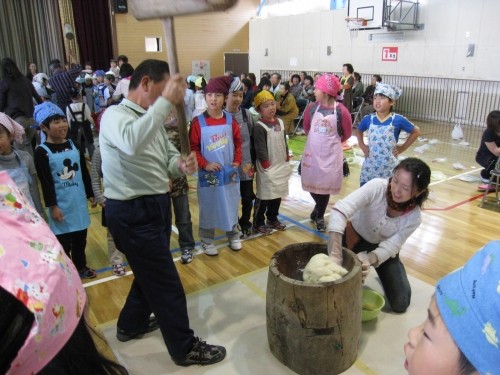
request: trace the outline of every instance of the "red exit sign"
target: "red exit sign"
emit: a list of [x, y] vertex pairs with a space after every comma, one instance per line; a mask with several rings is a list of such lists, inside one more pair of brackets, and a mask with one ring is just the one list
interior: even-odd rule
[[383, 47], [382, 50], [382, 61], [397, 61], [398, 57], [398, 47]]

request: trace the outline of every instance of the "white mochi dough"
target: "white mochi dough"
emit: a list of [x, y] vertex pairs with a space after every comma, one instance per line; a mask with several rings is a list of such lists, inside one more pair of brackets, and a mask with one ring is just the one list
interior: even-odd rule
[[331, 282], [340, 279], [348, 273], [346, 269], [341, 266], [337, 264], [328, 256], [325, 254], [321, 253], [313, 256], [305, 267], [303, 274], [303, 279], [305, 282], [316, 283]]

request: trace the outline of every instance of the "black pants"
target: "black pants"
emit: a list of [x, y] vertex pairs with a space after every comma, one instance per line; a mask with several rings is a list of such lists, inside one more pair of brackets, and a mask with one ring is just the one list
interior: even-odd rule
[[495, 167], [498, 157], [497, 157], [493, 155], [489, 155], [491, 156], [483, 157], [477, 157], [476, 155], [476, 162], [481, 165], [484, 169], [480, 172], [481, 177], [489, 180], [491, 176], [491, 172]]
[[272, 222], [278, 219], [279, 210], [281, 202], [281, 198], [276, 198], [269, 200], [262, 200], [256, 199], [254, 209], [255, 216], [254, 223], [254, 227], [257, 227], [265, 225], [265, 219], [267, 216], [267, 221]]
[[310, 193], [315, 202], [315, 206], [313, 211], [317, 214], [314, 216], [318, 219], [323, 219], [326, 210], [329, 202], [330, 197], [329, 193], [325, 195], [323, 194]]
[[82, 271], [86, 266], [86, 258], [85, 251], [86, 245], [87, 229], [82, 230], [58, 235], [55, 235], [63, 248], [65, 252], [72, 260], [74, 264], [78, 271]]
[[250, 221], [253, 205], [254, 204], [255, 196], [253, 189], [253, 180], [249, 180], [247, 181], [240, 181], [240, 186], [241, 204], [242, 208], [241, 211], [242, 213], [239, 219], [239, 224], [242, 230], [250, 229], [252, 226], [252, 222]]
[[125, 254], [135, 277], [128, 296], [117, 323], [118, 327], [128, 332], [137, 332], [143, 330], [147, 327], [150, 314], [153, 312], [158, 320], [164, 341], [171, 356], [174, 360], [184, 359], [194, 344], [194, 337], [193, 332], [189, 326], [189, 321], [184, 290], [170, 252], [171, 218], [171, 210], [170, 199], [168, 194], [140, 197], [126, 201], [107, 199], [106, 204], [106, 215], [108, 227], [119, 249]]
[[[400, 260], [399, 255], [398, 254], [395, 258], [390, 258], [375, 268], [378, 275], [388, 301], [393, 311], [397, 313], [404, 313], [410, 304], [411, 298], [411, 287], [404, 266]], [[378, 247], [378, 244], [373, 244], [361, 238], [359, 242], [351, 250], [355, 253], [357, 253], [365, 251], [370, 252], [374, 250]], [[346, 247], [346, 237], [344, 233], [343, 240], [343, 246]]]

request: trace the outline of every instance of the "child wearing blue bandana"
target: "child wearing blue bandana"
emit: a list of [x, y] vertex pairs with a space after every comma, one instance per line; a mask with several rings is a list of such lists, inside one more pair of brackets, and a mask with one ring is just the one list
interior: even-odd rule
[[[418, 137], [420, 133], [420, 129], [403, 116], [393, 112], [393, 106], [402, 94], [402, 90], [395, 86], [377, 83], [374, 93], [373, 105], [376, 113], [364, 117], [355, 132], [357, 137], [359, 146], [363, 152], [365, 157], [362, 167], [360, 178], [360, 185], [362, 186], [367, 182], [374, 178], [389, 178], [398, 162], [398, 156], [408, 149], [415, 141]], [[401, 131], [404, 131], [409, 134], [406, 140], [403, 144], [399, 145], [398, 142]], [[366, 130], [369, 143], [365, 144], [363, 135]]]
[[480, 250], [461, 268], [438, 281], [435, 294], [432, 298], [428, 310], [428, 319], [422, 324], [409, 331], [409, 341], [404, 347], [406, 359], [404, 366], [410, 375], [427, 374], [466, 375], [481, 374], [496, 375], [500, 374], [500, 350], [499, 346], [500, 316], [500, 241], [496, 240], [489, 243]]

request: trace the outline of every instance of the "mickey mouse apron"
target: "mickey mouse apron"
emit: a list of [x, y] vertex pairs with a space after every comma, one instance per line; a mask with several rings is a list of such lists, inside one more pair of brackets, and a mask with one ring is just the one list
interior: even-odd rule
[[71, 140], [69, 140], [71, 149], [63, 152], [53, 153], [45, 144], [39, 145], [47, 151], [52, 178], [54, 182], [57, 201], [57, 205], [64, 215], [64, 220], [60, 222], [54, 220], [49, 213], [49, 225], [54, 234], [57, 235], [79, 231], [87, 228], [90, 224], [85, 190], [82, 177], [79, 152], [76, 148]]
[[222, 166], [222, 170], [210, 172], [205, 170], [200, 169], [198, 175], [198, 197], [200, 204], [200, 228], [206, 229], [217, 228], [230, 232], [238, 221], [238, 208], [240, 196], [239, 189], [240, 182], [238, 169], [231, 165], [234, 158], [234, 148], [232, 126], [232, 115], [225, 112], [226, 120], [226, 125], [216, 125], [208, 126], [203, 115], [196, 116], [200, 124], [201, 134], [201, 152], [204, 158], [209, 162], [217, 162]]
[[343, 176], [343, 154], [340, 137], [337, 128], [337, 103], [333, 113], [325, 116], [318, 110], [320, 106], [318, 105], [313, 115], [311, 122], [311, 129], [308, 135], [301, 164], [301, 180], [303, 190], [313, 193], [325, 195], [338, 194], [341, 188]]

